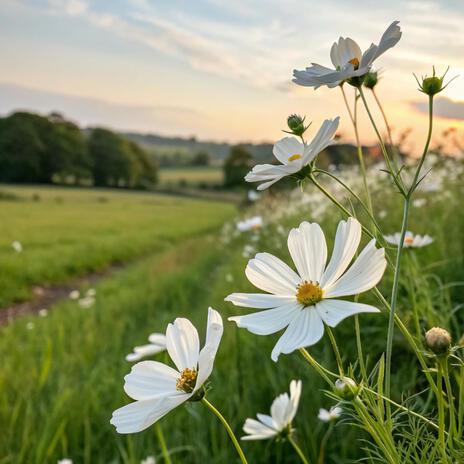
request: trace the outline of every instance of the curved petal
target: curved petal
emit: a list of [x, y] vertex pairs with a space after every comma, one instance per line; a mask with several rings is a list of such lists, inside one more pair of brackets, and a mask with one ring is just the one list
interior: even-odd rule
[[223, 334], [223, 324], [221, 316], [217, 311], [210, 307], [208, 310], [207, 330], [205, 344], [200, 353], [198, 363], [198, 375], [195, 387], [194, 392], [199, 389], [210, 375], [212, 371], [216, 354]]
[[311, 142], [307, 147], [305, 154], [304, 164], [306, 164], [314, 158], [318, 154], [328, 146], [336, 142], [334, 142], [333, 138], [338, 128], [340, 119], [341, 118], [337, 117], [333, 119], [328, 119], [323, 122], [320, 128], [315, 136]]
[[271, 406], [271, 415], [274, 422], [276, 426], [279, 431], [284, 429], [288, 424], [287, 419], [287, 415], [288, 407], [290, 403], [290, 399], [287, 393], [283, 393], [276, 397], [273, 402]]
[[273, 429], [268, 427], [264, 424], [258, 420], [247, 418], [243, 427], [243, 431], [249, 435], [241, 437], [242, 440], [260, 440], [269, 439], [276, 435], [277, 435], [277, 431]]
[[147, 344], [140, 346], [134, 347], [133, 353], [131, 353], [126, 356], [126, 360], [131, 362], [140, 360], [145, 357], [154, 355], [159, 353], [165, 351], [166, 347], [164, 346], [152, 344]]
[[156, 422], [173, 409], [188, 399], [192, 395], [186, 394], [174, 397], [168, 397], [149, 399], [142, 401], [136, 401], [114, 411], [110, 423], [116, 427], [117, 432], [122, 434], [135, 433], [144, 430]]
[[125, 382], [124, 389], [129, 396], [136, 400], [144, 400], [160, 396], [177, 395], [176, 382], [180, 375], [177, 371], [166, 365], [155, 361], [144, 361], [134, 365], [130, 373], [125, 376]]
[[350, 263], [359, 245], [361, 238], [361, 224], [354, 218], [350, 217], [347, 221], [340, 221], [337, 230], [332, 255], [329, 263], [321, 279], [320, 284], [322, 288], [329, 287], [342, 275]]
[[298, 275], [280, 259], [268, 253], [258, 253], [255, 258], [250, 260], [245, 270], [245, 273], [249, 281], [258, 288], [271, 294], [286, 296], [294, 296], [296, 292], [296, 288], [301, 281]]
[[375, 239], [372, 239], [366, 246], [353, 264], [344, 275], [343, 275], [329, 287], [324, 289], [324, 298], [333, 298], [352, 295], [364, 292], [372, 288], [379, 282], [383, 275], [387, 264], [385, 257], [385, 253], [384, 248], [376, 249], [375, 244]]
[[166, 333], [166, 340], [167, 350], [171, 358], [180, 372], [186, 368], [196, 368], [198, 363], [199, 351], [199, 339], [197, 330], [189, 320], [184, 318], [177, 318], [173, 324], [169, 324]]
[[322, 301], [316, 305], [316, 309], [324, 322], [331, 327], [335, 327], [336, 325], [347, 317], [360, 313], [373, 313], [380, 312], [380, 310], [370, 305], [342, 300], [328, 299]]
[[303, 280], [309, 281], [320, 282], [321, 277], [326, 263], [327, 255], [327, 246], [323, 232], [319, 224], [304, 222], [300, 224], [299, 228], [291, 230], [288, 237], [288, 248], [299, 274]]
[[278, 430], [276, 425], [275, 422], [271, 416], [264, 414], [258, 413], [257, 416], [258, 420], [268, 427], [272, 429]]
[[165, 334], [157, 333], [153, 333], [149, 335], [148, 340], [151, 344], [163, 346], [165, 347], [166, 345], [166, 336]]
[[396, 45], [400, 39], [402, 34], [401, 30], [399, 26], [399, 21], [393, 21], [387, 29], [382, 36], [373, 60], [377, 59], [381, 55], [386, 51]]
[[304, 146], [299, 140], [294, 137], [284, 137], [284, 138], [275, 143], [273, 149], [273, 154], [281, 163], [286, 165], [290, 163], [289, 157], [296, 155], [300, 155], [300, 160], [303, 156]]
[[247, 315], [230, 317], [228, 320], [236, 323], [239, 328], [245, 328], [252, 333], [259, 335], [267, 335], [278, 332], [290, 324], [290, 323], [299, 313], [302, 306], [295, 302], [291, 304], [264, 311], [257, 312]]
[[224, 300], [231, 302], [237, 306], [261, 309], [274, 308], [289, 304], [295, 302], [295, 296], [282, 296], [270, 294], [258, 294], [238, 293], [234, 293], [227, 296]]
[[281, 353], [288, 354], [297, 349], [315, 344], [322, 338], [324, 332], [324, 328], [322, 320], [314, 307], [304, 309], [294, 318], [278, 341], [273, 350], [270, 358], [276, 362]]
[[287, 416], [288, 424], [292, 422], [297, 412], [301, 395], [302, 388], [302, 384], [301, 380], [292, 380], [290, 384], [290, 400], [289, 409], [287, 412]]

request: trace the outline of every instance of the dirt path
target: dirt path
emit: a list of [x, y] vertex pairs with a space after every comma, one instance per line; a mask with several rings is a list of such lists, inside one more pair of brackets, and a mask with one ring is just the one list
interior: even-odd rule
[[103, 279], [109, 277], [116, 272], [126, 267], [127, 264], [115, 264], [100, 272], [93, 272], [70, 281], [65, 284], [50, 286], [37, 286], [33, 287], [33, 299], [26, 301], [12, 304], [6, 308], [0, 309], [0, 326], [6, 325], [19, 317], [33, 313], [38, 313], [41, 309], [45, 309], [49, 310], [51, 306], [64, 299], [69, 298], [69, 293], [74, 290], [78, 290], [84, 286], [91, 286], [96, 284]]

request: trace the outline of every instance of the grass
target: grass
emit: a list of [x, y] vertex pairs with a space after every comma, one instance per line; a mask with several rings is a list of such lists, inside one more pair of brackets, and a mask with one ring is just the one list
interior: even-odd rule
[[[16, 300], [29, 298], [32, 285], [45, 285], [63, 282], [72, 277], [103, 269], [112, 263], [120, 263], [141, 255], [162, 249], [171, 244], [190, 236], [204, 233], [217, 227], [234, 214], [234, 206], [216, 202], [200, 201], [161, 195], [104, 190], [43, 187], [4, 187], [0, 189], [8, 199], [0, 201], [0, 217], [8, 219], [0, 222], [0, 308]], [[23, 253], [13, 252], [11, 243], [16, 240], [23, 244]]]
[[223, 181], [223, 171], [221, 167], [210, 166], [210, 167], [171, 168], [165, 168], [160, 170], [160, 185], [164, 187], [176, 187], [181, 186], [196, 187], [204, 185], [206, 186], [217, 185], [222, 185]]

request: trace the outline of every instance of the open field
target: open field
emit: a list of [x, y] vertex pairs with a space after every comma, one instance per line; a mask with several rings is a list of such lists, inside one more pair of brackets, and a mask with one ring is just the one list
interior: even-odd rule
[[[91, 271], [102, 270], [110, 264], [121, 263], [133, 258], [162, 249], [187, 237], [202, 234], [219, 226], [234, 213], [234, 205], [143, 193], [83, 189], [42, 187], [21, 187], [1, 186], [4, 199], [0, 201], [0, 242], [0, 309], [13, 301], [28, 298], [33, 285], [44, 285], [58, 283]], [[24, 249], [20, 254], [12, 249], [12, 241], [19, 241]]]
[[160, 170], [159, 174], [161, 187], [195, 186], [196, 187], [204, 185], [208, 186], [211, 185], [222, 185], [223, 181], [223, 171], [221, 167], [216, 167], [212, 166], [210, 167], [200, 167], [178, 168], [165, 168]]

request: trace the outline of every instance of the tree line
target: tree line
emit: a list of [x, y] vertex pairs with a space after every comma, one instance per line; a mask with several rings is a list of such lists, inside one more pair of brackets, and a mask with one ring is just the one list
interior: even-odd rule
[[84, 131], [75, 124], [65, 119], [58, 112], [43, 116], [27, 112], [16, 112], [8, 116], [0, 119], [0, 181], [19, 183], [54, 183], [58, 182], [113, 187], [140, 188], [148, 188], [156, 183], [158, 178], [158, 166], [138, 144], [104, 128], [94, 128]]

